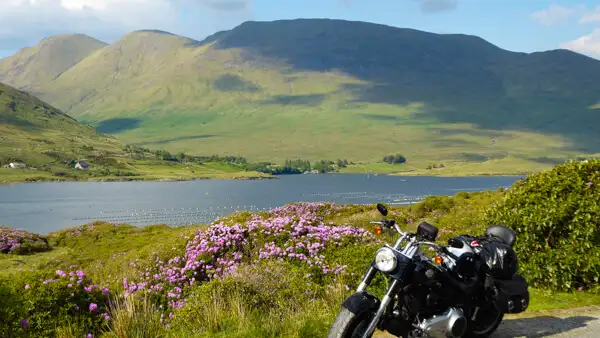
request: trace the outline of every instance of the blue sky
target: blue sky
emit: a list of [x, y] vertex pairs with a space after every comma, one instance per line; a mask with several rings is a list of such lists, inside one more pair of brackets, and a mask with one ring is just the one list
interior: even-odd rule
[[267, 21], [281, 19], [308, 18], [332, 18], [373, 22], [399, 27], [405, 27], [439, 33], [460, 33], [477, 35], [502, 48], [514, 51], [530, 52], [564, 47], [600, 58], [600, 0], [564, 0], [560, 1], [530, 0], [291, 0], [0, 0], [0, 57], [9, 55], [23, 47], [35, 44], [45, 36], [75, 32], [87, 34], [107, 42], [113, 42], [131, 30], [149, 28], [160, 29], [197, 39], [201, 39], [219, 30], [229, 29], [247, 20]]

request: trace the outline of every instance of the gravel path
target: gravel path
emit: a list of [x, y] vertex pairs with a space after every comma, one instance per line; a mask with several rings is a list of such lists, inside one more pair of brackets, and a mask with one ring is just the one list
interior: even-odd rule
[[506, 318], [492, 338], [508, 338], [525, 337], [530, 338], [547, 337], [576, 338], [600, 338], [600, 307], [588, 307], [588, 308], [565, 310], [567, 311], [556, 311], [527, 318]]
[[[544, 337], [569, 338], [600, 338], [600, 306], [593, 306], [584, 308], [554, 311], [536, 314], [528, 314], [526, 313], [522, 316], [506, 316], [505, 319], [498, 329], [490, 338], [540, 338]], [[392, 338], [393, 336], [387, 333], [378, 332], [373, 336], [377, 338]]]

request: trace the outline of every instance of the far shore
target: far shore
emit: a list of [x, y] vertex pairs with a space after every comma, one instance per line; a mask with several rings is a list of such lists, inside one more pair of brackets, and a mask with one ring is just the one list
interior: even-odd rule
[[[277, 179], [281, 176], [304, 175], [302, 174], [285, 174], [275, 175], [263, 174], [261, 175], [238, 175], [211, 177], [113, 177], [97, 177], [85, 179], [71, 178], [45, 177], [24, 177], [23, 179], [11, 180], [3, 180], [0, 175], [0, 185], [31, 183], [49, 183], [78, 182], [82, 183], [87, 182], [179, 182], [192, 181], [215, 180], [264, 180]], [[525, 176], [529, 173], [517, 173], [513, 172], [501, 173], [482, 173], [454, 172], [450, 173], [426, 171], [409, 171], [411, 172], [373, 173], [341, 172], [334, 172], [314, 174], [307, 175], [359, 175], [382, 176], [415, 177], [478, 177], [501, 176]]]

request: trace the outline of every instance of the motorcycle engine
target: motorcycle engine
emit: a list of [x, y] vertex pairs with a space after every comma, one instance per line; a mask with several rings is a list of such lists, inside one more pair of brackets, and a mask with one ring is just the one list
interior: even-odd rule
[[463, 311], [459, 308], [452, 307], [424, 319], [417, 324], [417, 328], [413, 330], [409, 333], [409, 337], [414, 338], [456, 338], [461, 337], [465, 334], [467, 327], [467, 320], [464, 315]]

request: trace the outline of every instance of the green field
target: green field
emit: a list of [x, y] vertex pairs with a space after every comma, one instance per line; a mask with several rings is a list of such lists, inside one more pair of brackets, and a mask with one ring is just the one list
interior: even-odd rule
[[[562, 50], [528, 54], [503, 50], [477, 37], [452, 34], [442, 35], [358, 22], [330, 20], [286, 20], [271, 22], [249, 22], [200, 42], [159, 31], [136, 31], [109, 45], [98, 44], [81, 35], [62, 39], [85, 58], [54, 65], [52, 57], [35, 57], [38, 46], [0, 61], [1, 81], [24, 88], [83, 122], [97, 127], [100, 132], [116, 136], [124, 142], [152, 148], [198, 154], [238, 155], [253, 161], [273, 161], [281, 163], [288, 157], [312, 160], [346, 158], [352, 162], [379, 163], [385, 155], [400, 153], [408, 158], [407, 169], [387, 168], [374, 164], [378, 171], [420, 175], [509, 174], [543, 170], [571, 158], [594, 156], [600, 154], [600, 139], [594, 126], [600, 123], [597, 107], [600, 85], [591, 79], [600, 77], [600, 61]], [[10, 73], [12, 63], [35, 70], [49, 63], [48, 69], [63, 70], [55, 80], [46, 80], [23, 73]], [[444, 170], [426, 170], [432, 164], [444, 164]], [[62, 46], [52, 50], [60, 55]], [[345, 172], [362, 170], [353, 167]]]

